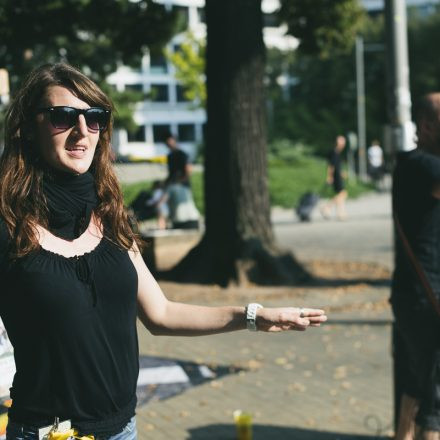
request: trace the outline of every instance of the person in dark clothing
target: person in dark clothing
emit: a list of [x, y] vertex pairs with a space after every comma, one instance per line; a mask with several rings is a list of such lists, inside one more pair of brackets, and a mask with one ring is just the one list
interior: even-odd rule
[[331, 210], [334, 204], [338, 219], [343, 220], [346, 218], [345, 203], [347, 196], [347, 192], [344, 183], [341, 159], [341, 155], [346, 145], [346, 140], [344, 136], [338, 135], [335, 141], [335, 145], [328, 158], [327, 174], [326, 183], [332, 186], [335, 195], [326, 203], [321, 206], [321, 212], [324, 218], [329, 219], [331, 214]]
[[12, 403], [6, 435], [8, 440], [33, 440], [75, 436], [111, 440], [131, 440], [136, 438], [135, 410], [137, 381], [139, 369], [136, 317], [154, 335], [204, 335], [246, 329], [273, 332], [285, 330], [304, 330], [310, 326], [318, 326], [327, 319], [323, 310], [295, 307], [265, 308], [253, 302], [247, 306], [205, 307], [174, 302], [167, 299], [145, 265], [140, 250], [141, 242], [132, 229], [123, 202], [122, 192], [111, 164], [112, 103], [94, 82], [68, 64], [47, 64], [36, 69], [31, 73], [13, 99], [6, 115], [4, 152], [0, 161], [0, 314], [13, 347], [16, 371], [11, 390]]
[[168, 176], [166, 180], [166, 184], [176, 184], [174, 183], [183, 184], [189, 187], [190, 181], [191, 167], [189, 161], [188, 155], [182, 150], [178, 146], [175, 137], [170, 134], [165, 138], [165, 143], [170, 151], [167, 157], [168, 172]]
[[[404, 247], [402, 239], [396, 233], [395, 262], [390, 300], [395, 318], [396, 331], [402, 342], [407, 361], [402, 367], [403, 375], [403, 390], [398, 428], [396, 436], [396, 440], [429, 440], [440, 439], [440, 318], [436, 313]], [[434, 292], [440, 293], [440, 93], [426, 95], [421, 101], [417, 113], [417, 126], [418, 144], [416, 149], [398, 153], [393, 178], [393, 212], [404, 233], [411, 248]]]
[[191, 164], [190, 166], [188, 155], [178, 147], [175, 137], [171, 133], [166, 137], [165, 142], [170, 152], [167, 157], [168, 167], [168, 176], [165, 182], [166, 186], [166, 193], [169, 210], [169, 217], [173, 228], [186, 229], [198, 229], [200, 214], [195, 204], [190, 184]]

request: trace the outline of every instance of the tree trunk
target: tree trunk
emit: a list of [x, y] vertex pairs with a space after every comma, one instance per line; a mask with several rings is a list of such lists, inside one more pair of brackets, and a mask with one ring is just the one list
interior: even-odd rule
[[290, 254], [280, 252], [275, 246], [270, 217], [270, 206], [267, 171], [266, 125], [264, 83], [265, 50], [262, 33], [261, 0], [206, 0], [207, 30], [207, 116], [207, 147], [205, 153], [205, 205], [206, 233], [200, 242], [169, 275], [182, 281], [227, 284], [231, 281], [242, 282], [248, 281], [267, 284], [296, 284], [309, 276]]

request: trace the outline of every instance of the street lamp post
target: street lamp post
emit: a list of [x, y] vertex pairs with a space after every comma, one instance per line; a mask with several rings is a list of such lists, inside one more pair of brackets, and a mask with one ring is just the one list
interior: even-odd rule
[[388, 116], [391, 133], [392, 151], [395, 153], [399, 151], [407, 151], [415, 148], [415, 130], [414, 125], [411, 120], [411, 98], [409, 86], [408, 40], [407, 37], [407, 23], [406, 2], [403, 0], [385, 0], [386, 37], [388, 81]]
[[[415, 129], [411, 119], [411, 98], [409, 86], [409, 74], [407, 28], [406, 4], [405, 0], [385, 0], [385, 9], [387, 64], [387, 91], [389, 130], [392, 151], [395, 155], [398, 151], [407, 151], [415, 148]], [[400, 405], [404, 381], [404, 374], [406, 358], [405, 351], [401, 337], [393, 324], [392, 336], [393, 346], [394, 410], [394, 424], [396, 429], [399, 421]]]
[[362, 181], [367, 180], [366, 146], [366, 121], [365, 98], [365, 87], [364, 64], [364, 42], [362, 36], [357, 36], [355, 45], [356, 61], [356, 73], [357, 117], [358, 139], [358, 158], [359, 176]]

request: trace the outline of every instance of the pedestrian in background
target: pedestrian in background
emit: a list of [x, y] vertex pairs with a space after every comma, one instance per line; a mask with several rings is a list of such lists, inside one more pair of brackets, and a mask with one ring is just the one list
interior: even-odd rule
[[166, 194], [169, 211], [169, 218], [173, 228], [186, 229], [198, 229], [200, 214], [195, 204], [190, 184], [191, 167], [188, 156], [184, 151], [180, 149], [174, 136], [170, 133], [165, 140], [166, 145], [170, 152], [167, 157], [168, 169], [168, 175], [165, 182], [166, 186]]
[[191, 167], [187, 153], [180, 149], [174, 136], [170, 132], [165, 139], [165, 143], [169, 151], [167, 157], [168, 175], [166, 179], [166, 184], [182, 184], [189, 187], [190, 183]]
[[[395, 266], [392, 283], [391, 302], [394, 315], [396, 330], [406, 361], [398, 365], [403, 384], [399, 422], [395, 440], [429, 440], [440, 439], [440, 317], [437, 312], [440, 285], [440, 93], [433, 93], [422, 98], [417, 111], [417, 126], [418, 144], [415, 150], [398, 153], [393, 179], [393, 209], [396, 227]], [[434, 296], [430, 298], [430, 288]]]
[[345, 189], [344, 174], [342, 168], [342, 158], [341, 156], [346, 146], [346, 140], [344, 136], [338, 135], [335, 140], [335, 144], [328, 158], [327, 172], [326, 179], [326, 183], [332, 187], [334, 195], [329, 201], [321, 206], [321, 213], [325, 219], [329, 219], [331, 216], [333, 206], [336, 212], [336, 215], [339, 220], [345, 220], [346, 218], [345, 201], [347, 197], [347, 190]]
[[13, 99], [6, 117], [5, 149], [0, 161], [0, 314], [14, 349], [16, 372], [11, 390], [12, 405], [9, 411], [7, 440], [37, 440], [43, 436], [41, 429], [47, 430], [44, 438], [54, 439], [62, 431], [68, 436], [92, 436], [96, 439], [129, 440], [136, 438], [135, 410], [137, 381], [139, 369], [136, 317], [155, 335], [198, 336], [246, 329], [273, 332], [288, 330], [304, 330], [310, 326], [318, 326], [327, 319], [323, 310], [296, 307], [266, 308], [254, 303], [243, 306], [205, 307], [168, 301], [144, 263], [139, 247], [141, 243], [131, 228], [123, 204], [122, 193], [111, 164], [112, 103], [97, 85], [77, 70], [66, 64], [43, 65], [31, 73]]
[[384, 171], [384, 162], [383, 151], [377, 139], [375, 139], [367, 149], [368, 169], [368, 173], [376, 188], [380, 190]]
[[167, 194], [165, 190], [165, 185], [163, 181], [159, 180], [155, 180], [152, 185], [151, 190], [151, 195], [145, 202], [146, 206], [150, 208], [154, 213], [157, 220], [157, 225], [158, 229], [163, 230], [167, 229], [167, 220], [169, 216], [168, 199]]

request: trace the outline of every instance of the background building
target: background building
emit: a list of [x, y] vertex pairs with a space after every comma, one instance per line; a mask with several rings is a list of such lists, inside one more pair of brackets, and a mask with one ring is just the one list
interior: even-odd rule
[[[427, 14], [432, 13], [434, 5], [439, 4], [439, 0], [406, 0], [407, 6], [410, 7], [415, 7], [419, 9], [421, 13]], [[384, 8], [384, 4], [385, 0], [362, 0], [362, 3], [369, 13], [381, 12]]]
[[[115, 130], [113, 143], [116, 154], [133, 160], [154, 158], [168, 153], [163, 141], [166, 133], [171, 132], [178, 138], [180, 147], [188, 153], [193, 160], [196, 156], [198, 147], [203, 143], [203, 133], [206, 116], [204, 109], [197, 108], [185, 99], [182, 87], [175, 78], [174, 66], [164, 56], [145, 53], [139, 70], [122, 66], [114, 73], [108, 77], [108, 82], [116, 87], [118, 91], [133, 89], [144, 93], [149, 97], [137, 105], [134, 116], [138, 128], [133, 134], [124, 129]], [[204, 15], [204, 0], [156, 0], [168, 8], [177, 10], [185, 27], [198, 39], [204, 39], [206, 35], [206, 27]], [[288, 50], [296, 48], [296, 39], [285, 35], [285, 28], [279, 25], [275, 12], [279, 5], [278, 0], [263, 0], [264, 25], [264, 38], [267, 46]], [[185, 36], [185, 31], [174, 36], [165, 49], [172, 52], [177, 51]], [[286, 77], [279, 80], [287, 88], [290, 80]]]
[[[196, 156], [198, 148], [202, 145], [204, 126], [206, 119], [205, 110], [185, 100], [183, 88], [175, 78], [174, 65], [162, 54], [157, 55], [148, 52], [143, 55], [141, 66], [137, 69], [122, 66], [114, 73], [108, 77], [108, 82], [116, 87], [118, 91], [131, 89], [143, 92], [148, 98], [137, 104], [134, 116], [137, 127], [136, 131], [130, 133], [123, 129], [115, 130], [113, 144], [117, 156], [133, 160], [158, 158], [168, 154], [163, 140], [166, 133], [171, 132], [178, 138], [180, 147], [188, 153], [193, 160]], [[176, 10], [185, 31], [189, 30], [198, 39], [204, 39], [206, 35], [206, 27], [204, 13], [204, 0], [155, 0], [170, 9]], [[297, 48], [296, 39], [285, 35], [285, 27], [281, 26], [277, 18], [276, 11], [279, 6], [279, 0], [263, 0], [262, 5], [264, 20], [264, 38], [266, 46], [288, 51]], [[430, 14], [435, 4], [439, 4], [439, 0], [407, 0], [408, 6], [418, 7], [421, 13]], [[370, 14], [382, 12], [385, 0], [361, 0]], [[172, 52], [179, 50], [179, 46], [185, 38], [186, 31], [174, 36], [165, 49]], [[288, 95], [290, 86], [295, 83], [295, 79], [286, 74], [278, 77], [278, 83]]]

